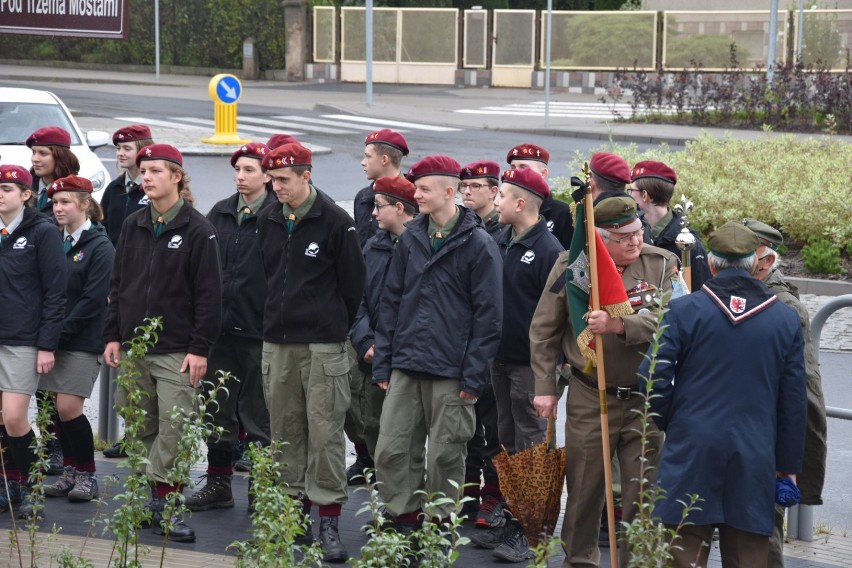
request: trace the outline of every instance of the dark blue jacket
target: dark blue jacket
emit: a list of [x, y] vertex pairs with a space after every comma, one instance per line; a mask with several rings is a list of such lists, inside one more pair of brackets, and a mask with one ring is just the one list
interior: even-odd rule
[[[774, 528], [775, 472], [798, 473], [802, 467], [806, 421], [806, 384], [801, 325], [796, 311], [780, 302], [766, 287], [743, 270], [723, 270], [699, 291], [672, 301], [663, 321], [664, 329], [657, 358], [652, 404], [658, 426], [667, 433], [657, 480], [666, 493], [654, 511], [665, 524], [679, 524], [687, 495], [697, 494], [702, 500], [686, 520], [698, 525], [725, 524], [742, 531], [770, 536]], [[714, 289], [734, 290], [729, 299], [710, 291], [711, 282]], [[729, 305], [742, 310], [735, 325], [728, 309]], [[647, 376], [649, 365], [647, 359], [640, 367], [640, 376]]]
[[104, 352], [103, 329], [106, 316], [110, 277], [115, 255], [115, 250], [103, 226], [99, 224], [93, 224], [91, 228], [83, 232], [77, 242], [66, 255], [68, 270], [67, 297], [66, 313], [60, 340], [59, 348], [68, 351], [80, 351], [99, 354]]
[[146, 207], [149, 203], [148, 197], [143, 191], [140, 186], [128, 192], [125, 185], [125, 173], [112, 180], [105, 189], [100, 203], [104, 216], [103, 224], [106, 229], [109, 238], [113, 245], [117, 245], [123, 223], [128, 216], [138, 210]]
[[354, 200], [353, 207], [354, 219], [360, 246], [364, 247], [368, 239], [372, 237], [377, 232], [378, 228], [377, 222], [372, 215], [373, 210], [375, 206], [375, 196], [373, 188], [373, 183], [372, 183], [358, 191]]
[[[700, 289], [706, 281], [712, 277], [709, 267], [706, 252], [700, 236], [694, 229], [689, 228], [695, 239], [695, 245], [690, 252], [691, 276], [690, 289], [696, 291]], [[673, 211], [674, 218], [663, 231], [651, 244], [674, 253], [681, 260], [681, 251], [677, 246], [675, 241], [681, 230], [681, 214]]]
[[569, 205], [556, 199], [550, 198], [544, 200], [541, 206], [540, 211], [541, 216], [546, 220], [548, 229], [554, 234], [564, 249], [568, 251], [573, 235], [573, 220]]
[[359, 367], [361, 371], [368, 374], [372, 374], [372, 365], [364, 362], [364, 356], [371, 346], [375, 344], [375, 329], [378, 316], [378, 311], [384, 288], [385, 280], [392, 256], [394, 248], [390, 235], [387, 231], [380, 230], [366, 242], [363, 252], [366, 268], [366, 279], [363, 297], [350, 333], [351, 342], [357, 354]]
[[262, 341], [263, 312], [266, 295], [266, 279], [258, 236], [258, 215], [274, 204], [278, 203], [276, 196], [269, 191], [259, 211], [239, 224], [237, 210], [239, 195], [235, 194], [215, 204], [206, 217], [216, 230], [219, 243], [219, 252], [223, 278], [223, 293], [222, 334], [234, 335]]
[[220, 337], [222, 304], [220, 263], [215, 230], [203, 215], [186, 202], [159, 237], [155, 236], [149, 206], [132, 214], [126, 220], [122, 229], [110, 282], [110, 299], [103, 340], [127, 342], [136, 335], [135, 328], [143, 324], [145, 318], [160, 316], [164, 319], [157, 344], [148, 352], [152, 354], [187, 353], [207, 357], [214, 343]]
[[517, 242], [511, 243], [511, 227], [502, 234], [498, 244], [503, 260], [503, 323], [500, 344], [496, 359], [502, 363], [530, 366], [530, 347], [529, 330], [533, 315], [543, 292], [549, 275], [560, 253], [563, 249], [556, 237], [548, 231], [545, 219], [540, 217], [538, 223]]
[[373, 366], [373, 382], [389, 380], [393, 368], [417, 374], [459, 379], [462, 390], [479, 396], [490, 384], [490, 368], [499, 344], [502, 316], [502, 264], [496, 243], [484, 230], [477, 216], [467, 208], [459, 206], [461, 213], [456, 225], [439, 250], [433, 254], [427, 233], [429, 217], [423, 214], [409, 223], [396, 246], [386, 280], [385, 296], [380, 304], [376, 337], [376, 353]]
[[31, 207], [25, 207], [22, 222], [11, 234], [0, 250], [0, 345], [37, 347], [41, 350], [54, 351], [58, 348], [66, 302], [67, 269], [61, 236], [52, 220]]

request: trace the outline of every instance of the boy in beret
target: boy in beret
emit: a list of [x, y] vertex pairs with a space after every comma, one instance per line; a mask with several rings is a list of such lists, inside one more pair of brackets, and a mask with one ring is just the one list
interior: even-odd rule
[[[218, 370], [231, 372], [235, 380], [227, 381], [228, 395], [221, 398], [212, 410], [212, 423], [223, 428], [224, 432], [208, 441], [206, 485], [187, 498], [187, 509], [194, 511], [234, 507], [231, 486], [233, 471], [232, 460], [240, 431], [246, 432], [246, 442], [266, 446], [270, 443], [269, 415], [264, 398], [261, 369], [263, 306], [266, 295], [266, 281], [257, 234], [258, 216], [277, 201], [271, 189], [271, 181], [261, 165], [269, 150], [265, 144], [253, 142], [244, 145], [234, 152], [229, 161], [235, 172], [236, 193], [214, 205], [206, 217], [217, 231], [223, 278], [222, 332], [210, 353], [206, 380], [216, 385]], [[249, 493], [249, 504], [253, 503], [253, 494]]]
[[[806, 505], [821, 505], [826, 469], [827, 447], [827, 428], [825, 404], [816, 349], [812, 340], [809, 314], [806, 307], [800, 302], [798, 289], [786, 280], [778, 268], [781, 258], [778, 249], [783, 242], [783, 235], [772, 226], [754, 219], [744, 219], [743, 224], [759, 238], [759, 245], [756, 251], [758, 266], [753, 276], [763, 282], [780, 301], [797, 312], [803, 332], [805, 367], [807, 386], [807, 423], [802, 470], [795, 481], [801, 492], [800, 503]], [[769, 543], [768, 568], [783, 568], [784, 508], [776, 504], [775, 511], [775, 527]]]
[[[780, 301], [764, 284], [752, 276], [757, 268], [758, 237], [740, 223], [728, 222], [709, 235], [709, 267], [714, 276], [698, 291], [672, 301], [664, 317], [653, 377], [649, 377], [650, 352], [640, 368], [640, 385], [644, 389], [648, 380], [652, 380], [650, 402], [654, 420], [666, 436], [658, 474], [659, 485], [664, 491], [653, 512], [669, 528], [686, 523], [679, 527], [678, 547], [672, 549], [674, 567], [706, 566], [714, 528], [719, 527], [722, 566], [767, 566], [770, 536], [773, 532], [777, 482], [794, 483], [803, 463], [807, 414], [806, 374], [802, 325], [796, 313]], [[690, 494], [702, 499], [683, 520], [683, 504]]]
[[[643, 243], [641, 222], [638, 218], [636, 203], [622, 191], [621, 196], [602, 199], [594, 208], [595, 226], [618, 272], [630, 303], [630, 310], [609, 313], [606, 309], [589, 311], [587, 318], [589, 331], [601, 335], [605, 354], [607, 415], [609, 422], [610, 446], [620, 465], [623, 521], [629, 523], [636, 515], [642, 453], [641, 412], [644, 407], [643, 391], [637, 390], [636, 373], [656, 330], [657, 312], [665, 296], [679, 280], [677, 257], [669, 252]], [[544, 418], [554, 415], [558, 399], [553, 370], [564, 352], [570, 368], [570, 383], [566, 413], [567, 488], [568, 492], [562, 534], [567, 566], [597, 564], [600, 558], [598, 545], [605, 490], [601, 450], [600, 401], [597, 378], [585, 370], [586, 364], [577, 344], [570, 320], [566, 286], [584, 286], [581, 272], [568, 266], [568, 251], [561, 254], [551, 271], [530, 326], [531, 361], [535, 377], [535, 407]], [[655, 465], [661, 441], [660, 433], [653, 429], [648, 435], [648, 465]], [[620, 565], [628, 566], [630, 548], [623, 540], [619, 547]]]
[[[640, 161], [631, 170], [631, 180], [629, 192], [644, 215], [644, 222], [649, 228], [653, 245], [670, 251], [680, 258], [682, 251], [674, 243], [682, 228], [682, 214], [672, 210], [670, 204], [677, 181], [677, 173], [663, 162], [653, 161]], [[697, 290], [711, 277], [706, 258], [706, 253], [699, 234], [693, 228], [689, 229], [696, 241], [690, 252], [691, 278], [691, 290]]]
[[475, 212], [482, 222], [487, 232], [494, 238], [498, 238], [498, 234], [506, 228], [500, 224], [495, 201], [499, 187], [500, 165], [493, 161], [483, 160], [474, 162], [461, 169], [460, 176], [459, 191], [464, 205]]
[[[378, 225], [378, 232], [366, 242], [363, 253], [366, 266], [365, 292], [349, 337], [356, 352], [359, 369], [365, 378], [363, 422], [362, 436], [371, 462], [375, 454], [379, 431], [379, 421], [386, 392], [372, 384], [372, 365], [375, 354], [375, 332], [379, 307], [384, 298], [385, 278], [392, 255], [401, 235], [406, 229], [406, 224], [414, 218], [418, 211], [414, 195], [415, 187], [409, 180], [399, 176], [378, 178], [373, 185], [375, 194], [375, 205], [373, 213]], [[363, 469], [359, 473], [363, 480]]]
[[[352, 219], [327, 196], [311, 186], [312, 152], [299, 144], [285, 144], [268, 153], [261, 164], [271, 179], [279, 203], [264, 210], [257, 223], [261, 254], [267, 282], [263, 320], [263, 341], [262, 366], [264, 393], [269, 409], [273, 439], [286, 442], [278, 455], [282, 468], [281, 476], [290, 495], [301, 500], [307, 514], [314, 503], [319, 506], [320, 523], [319, 538], [326, 562], [346, 562], [348, 554], [340, 539], [338, 521], [342, 506], [348, 498], [345, 470], [344, 420], [350, 401], [350, 362], [346, 347], [346, 341], [363, 294], [365, 268]], [[313, 540], [311, 531], [303, 540]]]
[[[555, 235], [565, 249], [569, 248], [573, 233], [573, 222], [570, 209], [568, 205], [551, 197], [543, 201], [540, 213], [545, 219], [549, 230]], [[508, 152], [506, 160], [512, 169], [531, 169], [537, 172], [546, 179], [549, 173], [548, 165], [550, 156], [548, 151], [541, 147], [530, 143], [525, 143], [514, 147]]]
[[[535, 392], [535, 378], [530, 364], [529, 329], [536, 306], [545, 286], [550, 271], [563, 249], [556, 237], [547, 230], [546, 222], [539, 212], [541, 206], [551, 193], [546, 180], [532, 169], [507, 170], [503, 175], [497, 203], [501, 223], [509, 227], [498, 242], [503, 261], [503, 324], [499, 348], [491, 372], [493, 390], [496, 400], [499, 443], [511, 455], [543, 441], [547, 421], [538, 416], [531, 402]], [[495, 557], [511, 562], [521, 562], [531, 557], [527, 538], [518, 522], [510, 520], [511, 514], [505, 514], [507, 522], [503, 526], [473, 535], [472, 540], [477, 546], [494, 549]]]
[[374, 206], [373, 183], [380, 177], [400, 176], [402, 159], [409, 154], [409, 148], [407, 142], [401, 133], [388, 129], [382, 129], [371, 133], [365, 137], [364, 157], [361, 165], [370, 184], [360, 190], [356, 195], [354, 203], [354, 215], [359, 241], [362, 247], [370, 237], [374, 235], [377, 229], [376, 222], [372, 214]]
[[[138, 384], [145, 394], [139, 404], [146, 413], [143, 430], [138, 434], [148, 450], [147, 474], [154, 487], [154, 497], [149, 506], [153, 512], [152, 527], [155, 534], [165, 534], [163, 515], [168, 494], [182, 491], [182, 486], [171, 483], [168, 473], [174, 464], [182, 431], [169, 421], [172, 409], [195, 410], [196, 391], [207, 371], [207, 356], [220, 334], [222, 305], [221, 273], [216, 233], [211, 224], [180, 195], [188, 195], [188, 177], [182, 166], [182, 157], [177, 148], [166, 144], [152, 144], [138, 153], [136, 160], [149, 205], [128, 216], [118, 242], [110, 286], [108, 309], [104, 332], [105, 349], [104, 360], [109, 367], [118, 368], [123, 346], [136, 335], [136, 329], [148, 317], [162, 317], [162, 325], [157, 342], [138, 363]], [[195, 541], [195, 531], [179, 518], [173, 518], [168, 535], [169, 540], [188, 542]], [[126, 391], [118, 388], [115, 396], [117, 405], [127, 405]]]
[[[497, 246], [471, 210], [455, 204], [461, 166], [449, 156], [429, 156], [413, 165], [406, 176], [416, 187], [414, 196], [421, 213], [401, 236], [386, 276], [385, 295], [379, 307], [372, 381], [386, 391], [375, 458], [381, 495], [401, 531], [411, 531], [419, 522], [425, 497], [417, 491], [440, 492], [453, 498], [457, 492], [450, 482], [464, 484], [466, 445], [475, 430], [474, 402], [490, 384], [489, 368], [498, 347], [502, 316], [502, 296], [501, 263]], [[450, 507], [444, 504], [437, 513], [441, 517], [449, 516]]]

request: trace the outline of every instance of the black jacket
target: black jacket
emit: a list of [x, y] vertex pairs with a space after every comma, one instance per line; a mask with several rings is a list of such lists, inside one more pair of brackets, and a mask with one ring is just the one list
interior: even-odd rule
[[104, 350], [103, 331], [106, 314], [111, 272], [115, 255], [115, 250], [102, 225], [94, 223], [91, 228], [83, 232], [77, 242], [66, 255], [68, 269], [67, 300], [65, 317], [59, 346], [61, 350], [78, 351], [101, 354]]
[[128, 193], [125, 184], [125, 175], [123, 174], [111, 181], [104, 191], [100, 203], [104, 216], [103, 224], [106, 229], [109, 238], [113, 245], [117, 246], [122, 227], [125, 220], [131, 213], [147, 207], [149, 203], [148, 197], [139, 186]]
[[389, 380], [392, 368], [460, 380], [462, 390], [479, 395], [490, 385], [490, 368], [499, 345], [502, 316], [502, 264], [496, 243], [484, 230], [477, 216], [470, 209], [460, 206], [461, 216], [439, 251], [433, 254], [427, 234], [429, 216], [421, 215], [410, 223], [397, 244], [386, 279], [385, 294], [380, 304], [376, 334], [376, 352], [373, 368], [373, 382]]
[[366, 276], [364, 293], [350, 335], [351, 342], [357, 354], [358, 364], [363, 373], [372, 374], [372, 365], [364, 362], [364, 355], [375, 342], [375, 330], [380, 302], [383, 295], [385, 280], [392, 256], [394, 248], [389, 232], [380, 230], [365, 243], [363, 254], [366, 267]]
[[530, 348], [529, 329], [540, 297], [544, 290], [550, 272], [563, 249], [556, 237], [547, 230], [546, 220], [540, 219], [538, 223], [518, 241], [510, 245], [511, 237], [511, 230], [503, 234], [498, 244], [503, 260], [503, 324], [499, 350], [496, 359], [505, 363], [530, 366]]
[[498, 243], [503, 237], [507, 230], [510, 232], [509, 226], [499, 223], [498, 217], [493, 217], [487, 221], [481, 221], [483, 226], [488, 234]]
[[37, 347], [41, 350], [54, 351], [58, 348], [66, 302], [67, 269], [61, 236], [52, 220], [31, 207], [25, 207], [22, 222], [11, 234], [0, 249], [0, 345]]
[[219, 245], [219, 250], [223, 281], [222, 285], [223, 297], [222, 333], [258, 340], [262, 340], [263, 311], [266, 294], [266, 280], [258, 237], [258, 215], [263, 214], [268, 207], [278, 202], [273, 192], [268, 192], [258, 214], [245, 219], [242, 224], [238, 224], [237, 204], [240, 196], [236, 194], [215, 204], [206, 217], [217, 231]]
[[569, 205], [556, 199], [550, 198], [544, 200], [540, 209], [540, 213], [547, 223], [547, 227], [556, 237], [564, 249], [568, 251], [573, 235], [573, 221]]
[[349, 215], [321, 191], [317, 191], [317, 198], [310, 210], [297, 224], [293, 234], [289, 234], [280, 204], [274, 204], [259, 217], [258, 226], [261, 250], [267, 282], [267, 290], [263, 322], [263, 340], [279, 344], [302, 343], [328, 343], [345, 341], [354, 320], [364, 289], [365, 267], [353, 222]]
[[354, 218], [360, 246], [363, 248], [368, 240], [377, 233], [378, 227], [377, 222], [372, 215], [373, 210], [375, 206], [375, 196], [372, 181], [369, 185], [361, 189], [356, 195], [353, 206]]
[[[688, 228], [695, 238], [695, 245], [691, 250], [690, 256], [691, 270], [691, 277], [690, 290], [699, 290], [707, 280], [712, 277], [708, 264], [707, 255], [700, 236], [692, 227]], [[654, 241], [653, 245], [672, 252], [681, 260], [681, 251], [674, 242], [681, 230], [681, 214], [673, 210], [674, 218]]]
[[111, 279], [108, 314], [104, 334], [104, 341], [129, 341], [135, 334], [134, 330], [147, 317], [161, 316], [164, 324], [158, 342], [148, 353], [156, 354], [184, 352], [206, 357], [220, 334], [222, 305], [221, 274], [216, 234], [209, 222], [189, 204], [185, 204], [174, 219], [166, 225], [160, 237], [155, 237], [149, 206], [128, 216], [122, 229]]

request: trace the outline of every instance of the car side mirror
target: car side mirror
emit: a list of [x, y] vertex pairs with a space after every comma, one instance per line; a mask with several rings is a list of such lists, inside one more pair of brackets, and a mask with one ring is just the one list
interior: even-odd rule
[[96, 148], [110, 144], [111, 140], [109, 133], [102, 131], [93, 130], [86, 133], [86, 142], [90, 149], [94, 150]]

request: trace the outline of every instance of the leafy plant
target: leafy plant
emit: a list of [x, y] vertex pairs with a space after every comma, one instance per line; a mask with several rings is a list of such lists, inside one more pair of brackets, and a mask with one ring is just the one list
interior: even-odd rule
[[840, 252], [832, 243], [824, 239], [818, 239], [803, 247], [801, 252], [803, 259], [805, 269], [809, 272], [816, 274], [839, 274], [843, 272], [843, 266], [840, 260]]

